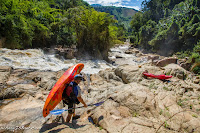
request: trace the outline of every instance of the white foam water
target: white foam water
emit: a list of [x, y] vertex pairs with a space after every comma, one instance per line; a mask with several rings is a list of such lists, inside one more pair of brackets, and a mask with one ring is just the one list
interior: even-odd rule
[[74, 59], [68, 60], [61, 60], [55, 57], [55, 55], [44, 54], [44, 53], [41, 49], [37, 49], [17, 50], [12, 50], [4, 48], [1, 48], [0, 51], [0, 65], [3, 66], [11, 66], [14, 68], [34, 69], [48, 71], [46, 70], [54, 71], [58, 71], [62, 69], [66, 69], [73, 65], [77, 64], [78, 63], [83, 63], [85, 66], [83, 70], [81, 71], [87, 74], [92, 74], [97, 73], [101, 70], [103, 70], [107, 68], [111, 68], [112, 66], [107, 63], [106, 61], [102, 60], [78, 60]]
[[126, 45], [123, 45], [111, 48], [110, 50], [111, 52], [109, 54], [109, 59], [114, 60], [115, 60], [115, 64], [120, 65], [127, 64], [132, 65], [136, 65], [141, 64], [147, 62], [147, 60], [145, 57], [143, 60], [137, 61], [136, 59], [138, 58], [134, 55], [136, 54], [126, 54], [125, 51], [129, 49], [129, 44], [124, 44]]
[[48, 71], [58, 71], [62, 69], [66, 69], [73, 65], [77, 64], [78, 63], [82, 63], [85, 65], [83, 70], [81, 71], [87, 74], [92, 74], [97, 73], [101, 70], [105, 70], [107, 68], [113, 68], [117, 66], [117, 65], [128, 64], [135, 65], [140, 64], [146, 62], [146, 60], [140, 61], [139, 63], [136, 59], [138, 58], [133, 54], [125, 54], [125, 52], [129, 47], [129, 45], [124, 45], [116, 47], [110, 49], [111, 52], [108, 54], [110, 54], [109, 58], [115, 60], [115, 66], [110, 64], [103, 60], [86, 60], [68, 59], [70, 60], [60, 59], [56, 58], [55, 54], [44, 54], [44, 52], [40, 49], [15, 50], [8, 49], [4, 48], [0, 48], [0, 66], [10, 66], [14, 68], [33, 69]]

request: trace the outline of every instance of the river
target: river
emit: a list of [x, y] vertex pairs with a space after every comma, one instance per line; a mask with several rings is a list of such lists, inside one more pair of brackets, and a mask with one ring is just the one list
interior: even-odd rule
[[[75, 64], [79, 63], [83, 63], [85, 66], [83, 70], [81, 71], [87, 74], [92, 74], [97, 73], [101, 70], [103, 70], [107, 68], [114, 68], [119, 65], [124, 64], [140, 64], [145, 62], [145, 60], [141, 62], [137, 62], [133, 59], [136, 58], [133, 54], [127, 54], [123, 53], [129, 48], [129, 45], [124, 45], [122, 46], [114, 47], [110, 49], [109, 58], [116, 59], [115, 64], [111, 64], [103, 60], [79, 60], [75, 58], [73, 59], [59, 59], [53, 54], [44, 54], [44, 52], [40, 49], [15, 50], [14, 50], [3, 48], [0, 49], [0, 66], [11, 66], [16, 69], [16, 68], [31, 69], [35, 69], [45, 71], [58, 71], [62, 69], [66, 69]], [[116, 58], [116, 56], [120, 56], [120, 58]]]

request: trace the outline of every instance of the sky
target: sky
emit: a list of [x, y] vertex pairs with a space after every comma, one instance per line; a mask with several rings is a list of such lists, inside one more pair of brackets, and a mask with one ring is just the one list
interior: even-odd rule
[[122, 7], [133, 8], [137, 10], [140, 10], [141, 6], [141, 4], [143, 0], [83, 0], [89, 3], [90, 5], [93, 4], [101, 4], [103, 6], [111, 6]]

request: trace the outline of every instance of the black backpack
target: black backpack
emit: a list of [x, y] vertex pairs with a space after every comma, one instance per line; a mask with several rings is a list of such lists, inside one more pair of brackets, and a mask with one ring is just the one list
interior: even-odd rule
[[74, 103], [79, 104], [80, 103], [77, 98], [75, 94], [74, 93], [74, 88], [75, 86], [73, 82], [69, 83], [71, 84], [66, 84], [66, 86], [64, 90], [63, 91], [62, 98], [64, 103], [68, 105], [71, 103]]

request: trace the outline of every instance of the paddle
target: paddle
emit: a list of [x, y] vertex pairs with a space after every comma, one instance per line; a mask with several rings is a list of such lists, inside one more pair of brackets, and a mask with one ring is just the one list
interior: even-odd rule
[[[59, 109], [50, 111], [50, 114], [55, 115], [59, 115], [63, 113], [65, 111], [67, 111], [73, 109], [82, 108], [85, 106], [81, 106], [79, 107], [66, 109]], [[103, 101], [101, 102], [96, 103], [94, 104], [90, 104], [86, 106], [94, 106], [92, 105], [99, 106], [101, 105], [105, 102]]]

